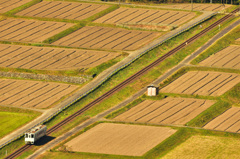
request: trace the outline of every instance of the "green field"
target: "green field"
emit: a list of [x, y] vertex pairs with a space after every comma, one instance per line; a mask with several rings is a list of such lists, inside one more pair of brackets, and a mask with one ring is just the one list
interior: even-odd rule
[[12, 108], [2, 108], [1, 106], [0, 111], [0, 133], [0, 138], [1, 138], [11, 132], [15, 130], [20, 127], [29, 122], [35, 118], [41, 113], [32, 111], [27, 110], [23, 110]]
[[240, 140], [235, 138], [226, 137], [206, 136], [200, 136], [196, 135], [198, 136], [193, 136], [191, 137], [186, 141], [175, 148], [169, 153], [162, 158], [163, 159], [185, 159], [183, 158], [192, 159], [205, 159], [209, 158], [214, 159], [235, 159], [239, 158], [240, 154]]

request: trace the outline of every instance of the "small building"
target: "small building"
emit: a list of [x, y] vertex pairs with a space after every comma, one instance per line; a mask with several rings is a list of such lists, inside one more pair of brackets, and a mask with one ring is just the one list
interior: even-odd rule
[[150, 96], [156, 96], [158, 92], [158, 87], [157, 87], [153, 85], [149, 85], [151, 86], [147, 86], [147, 95]]

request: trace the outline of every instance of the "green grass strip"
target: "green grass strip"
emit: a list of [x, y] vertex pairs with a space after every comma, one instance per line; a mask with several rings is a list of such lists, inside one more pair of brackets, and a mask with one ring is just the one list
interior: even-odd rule
[[229, 46], [233, 43], [234, 43], [237, 38], [240, 38], [240, 26], [238, 26], [238, 27], [234, 29], [228, 34], [219, 40], [209, 48], [192, 61], [191, 64], [195, 64], [196, 65], [198, 64], [205, 59], [214, 54]]
[[2, 15], [8, 16], [12, 16], [18, 12], [19, 12], [36, 4], [42, 1], [43, 0], [32, 0], [32, 1], [21, 6], [7, 12]]

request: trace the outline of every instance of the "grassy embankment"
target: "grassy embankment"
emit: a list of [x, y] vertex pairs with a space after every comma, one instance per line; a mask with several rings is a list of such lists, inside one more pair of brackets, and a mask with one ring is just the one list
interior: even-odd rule
[[0, 138], [1, 138], [20, 127], [29, 122], [41, 114], [40, 112], [33, 111], [24, 109], [8, 107], [2, 107], [1, 105], [0, 110], [0, 122], [1, 120], [0, 127]]

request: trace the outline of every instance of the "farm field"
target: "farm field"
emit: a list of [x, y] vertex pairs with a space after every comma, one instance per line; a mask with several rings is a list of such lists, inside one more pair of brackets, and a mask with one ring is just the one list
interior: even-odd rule
[[0, 13], [4, 13], [18, 7], [23, 5], [33, 0], [1, 0], [0, 5]]
[[152, 24], [152, 25], [156, 24], [160, 24], [178, 26], [184, 23], [193, 18], [197, 14], [190, 12], [177, 11], [161, 10], [139, 9], [133, 8], [132, 8], [120, 8], [116, 10], [94, 21], [94, 22], [99, 23], [119, 24], [129, 24], [127, 23], [133, 24], [137, 24], [141, 23], [146, 24]]
[[116, 155], [139, 156], [141, 156], [151, 149], [170, 136], [177, 131], [170, 128], [161, 127], [147, 126], [133, 125], [119, 124], [105, 123], [101, 123], [73, 139], [65, 144], [70, 151], [88, 152], [93, 153], [113, 154]]
[[[223, 4], [225, 5], [221, 4], [198, 4], [194, 3], [193, 6], [193, 10], [202, 11], [220, 11], [228, 8], [232, 6], [231, 5]], [[176, 9], [191, 10], [192, 6], [190, 3], [188, 4], [180, 4], [170, 5], [162, 6], [160, 7], [169, 8]]]
[[82, 20], [94, 15], [95, 14], [109, 8], [109, 5], [103, 5], [88, 3], [65, 2], [61, 1], [43, 1], [41, 2], [36, 4], [16, 14], [17, 15], [21, 16], [40, 17], [54, 18], [63, 19]]
[[61, 32], [69, 28], [75, 24], [69, 23], [58, 22], [44, 21], [30, 20], [22, 19], [18, 19], [8, 18], [0, 21], [0, 40], [12, 41], [31, 42], [41, 42], [51, 37], [56, 34]]
[[197, 135], [191, 137], [164, 156], [163, 155], [162, 159], [177, 159], [181, 158], [196, 159], [204, 159], [208, 158], [221, 159], [227, 158], [230, 159], [235, 159], [239, 158], [240, 154], [239, 150], [240, 146], [240, 140], [237, 138], [225, 137], [207, 136], [203, 136]]
[[225, 131], [230, 132], [239, 133], [240, 131], [240, 108], [236, 107], [232, 107], [222, 114], [205, 125], [203, 128], [215, 130]]
[[0, 128], [0, 138], [1, 138], [7, 134], [20, 127], [30, 121], [37, 117], [37, 114], [33, 112], [29, 111], [24, 112], [24, 110], [21, 112], [7, 111], [2, 109], [2, 106], [0, 109], [0, 121], [1, 119]]
[[235, 41], [240, 41], [240, 38], [239, 38]]
[[46, 108], [48, 107], [59, 100], [63, 97], [69, 94], [78, 88], [78, 86], [66, 84], [50, 82], [35, 81], [25, 80], [2, 79], [1, 79], [0, 80], [0, 105], [7, 106], [25, 107], [32, 108]]
[[227, 68], [240, 69], [240, 46], [236, 45], [232, 45], [212, 55], [208, 58], [199, 63], [202, 66], [221, 67]]
[[145, 45], [153, 40], [157, 37], [161, 35], [161, 33], [145, 31], [128, 30], [124, 29], [117, 28], [103, 27], [92, 27], [88, 26], [80, 29], [58, 40], [51, 44], [57, 45], [74, 47], [78, 47], [96, 49], [101, 49], [122, 50], [135, 50], [142, 46], [143, 45]]
[[115, 53], [99, 51], [84, 50], [74, 49], [56, 48], [48, 47], [42, 47], [26, 46], [18, 45], [0, 44], [0, 67], [21, 68], [27, 69], [46, 70], [67, 70], [84, 69], [97, 66], [120, 55], [119, 53]]
[[232, 73], [228, 73], [205, 71], [191, 71], [186, 73], [165, 87], [160, 90], [160, 92], [170, 93], [187, 94], [197, 95], [212, 96], [219, 96], [223, 94], [229, 90], [234, 86], [240, 82], [240, 75]]
[[208, 108], [215, 103], [214, 101], [198, 99], [186, 98], [166, 98], [162, 100], [146, 100], [142, 102], [136, 106], [114, 118], [114, 120], [120, 121], [131, 122], [151, 123], [162, 124], [170, 124], [183, 125], [185, 124], [194, 118], [199, 114]]

